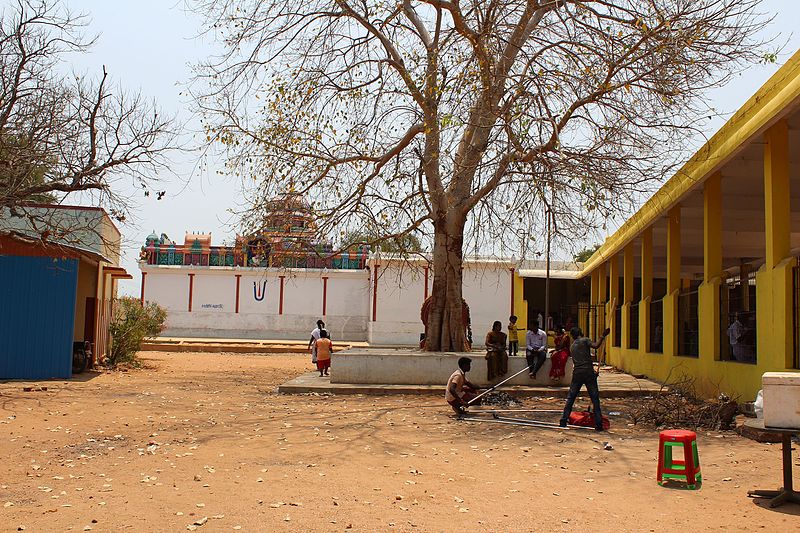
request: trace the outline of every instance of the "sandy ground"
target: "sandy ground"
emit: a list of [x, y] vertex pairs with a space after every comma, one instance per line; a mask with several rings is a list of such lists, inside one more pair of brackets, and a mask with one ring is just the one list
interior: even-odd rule
[[[100, 373], [82, 381], [46, 382], [47, 391], [23, 392], [23, 383], [0, 383], [0, 531], [55, 531], [233, 531], [715, 531], [796, 530], [800, 506], [788, 505], [772, 510], [746, 497], [748, 488], [777, 488], [780, 478], [780, 445], [758, 444], [729, 433], [702, 433], [698, 440], [705, 483], [698, 492], [658, 487], [655, 481], [658, 433], [629, 427], [621, 417], [613, 418], [614, 428], [605, 435], [454, 421], [440, 398], [384, 397], [280, 396], [273, 391], [278, 384], [309, 369], [306, 356], [250, 356], [219, 354], [147, 353], [147, 368], [124, 373]], [[557, 407], [556, 402], [528, 400], [527, 407]], [[602, 450], [603, 441], [610, 441], [614, 450]]]

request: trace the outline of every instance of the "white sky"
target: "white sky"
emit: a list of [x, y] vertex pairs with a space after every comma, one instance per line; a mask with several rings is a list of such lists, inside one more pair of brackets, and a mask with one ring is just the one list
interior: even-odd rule
[[[188, 98], [181, 96], [182, 86], [191, 76], [191, 65], [209, 56], [215, 48], [209, 43], [195, 37], [200, 29], [200, 16], [186, 11], [183, 0], [65, 0], [68, 7], [91, 16], [89, 32], [100, 33], [99, 40], [91, 52], [74, 59], [73, 69], [90, 74], [100, 73], [105, 64], [112, 78], [128, 90], [142, 92], [146, 97], [154, 99], [165, 113], [177, 115], [179, 120], [189, 123], [186, 141], [196, 141], [197, 118], [190, 116]], [[140, 274], [136, 261], [145, 237], [152, 231], [167, 233], [174, 240], [182, 243], [185, 231], [210, 231], [215, 245], [231, 239], [233, 234], [227, 210], [241, 204], [238, 181], [215, 174], [222, 169], [221, 161], [213, 162], [207, 168], [199, 162], [199, 154], [186, 154], [175, 160], [172, 170], [175, 176], [162, 176], [162, 183], [153, 185], [152, 190], [166, 190], [165, 198], [157, 202], [154, 195], [144, 198], [141, 190], [131, 187], [136, 206], [135, 218], [120, 227], [124, 237], [122, 266], [134, 275], [134, 279], [120, 283], [122, 293], [139, 294]], [[800, 13], [800, 3], [793, 0], [765, 0], [762, 7], [765, 12], [777, 14], [765, 37], [780, 35], [779, 40], [787, 43], [776, 65], [754, 66], [726, 87], [715, 91], [712, 97], [716, 109], [727, 117], [745, 102], [800, 46], [800, 36], [792, 34]], [[713, 129], [718, 128], [724, 121], [714, 122]]]

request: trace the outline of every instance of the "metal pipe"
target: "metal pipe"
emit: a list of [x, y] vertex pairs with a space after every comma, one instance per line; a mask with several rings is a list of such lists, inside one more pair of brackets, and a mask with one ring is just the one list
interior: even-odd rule
[[575, 427], [561, 427], [557, 425], [550, 425], [529, 421], [521, 422], [509, 420], [465, 417], [461, 417], [460, 420], [471, 422], [476, 422], [504, 424], [511, 425], [532, 427], [546, 429], [551, 429], [563, 431], [570, 431], [575, 429]]
[[565, 426], [563, 427], [556, 423], [547, 422], [535, 420], [513, 418], [509, 417], [495, 417], [495, 419], [523, 423], [532, 423], [543, 426], [555, 428], [565, 429], [588, 430], [593, 430], [595, 429], [585, 426]]
[[548, 206], [547, 213], [547, 231], [546, 254], [546, 268], [545, 291], [545, 309], [543, 318], [544, 324], [539, 324], [543, 331], [548, 332], [548, 320], [550, 309], [549, 307], [550, 303], [550, 272], [551, 260], [550, 256], [551, 226], [551, 220], [552, 212]]
[[517, 412], [521, 413], [525, 412], [540, 413], [561, 413], [564, 411], [561, 409], [554, 409], [550, 410], [544, 409], [494, 409], [488, 408], [490, 409], [476, 409], [470, 412], [475, 413], [482, 413], [505, 412]]

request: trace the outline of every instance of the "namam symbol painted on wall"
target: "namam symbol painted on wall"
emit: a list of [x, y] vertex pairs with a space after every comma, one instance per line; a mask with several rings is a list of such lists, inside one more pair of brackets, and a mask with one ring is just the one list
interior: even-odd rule
[[259, 284], [254, 281], [253, 284], [253, 295], [255, 300], [260, 302], [264, 299], [266, 292], [266, 279]]

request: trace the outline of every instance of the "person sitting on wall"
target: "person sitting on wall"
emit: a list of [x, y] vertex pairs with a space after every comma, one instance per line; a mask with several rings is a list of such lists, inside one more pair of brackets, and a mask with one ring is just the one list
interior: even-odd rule
[[546, 360], [547, 352], [547, 334], [539, 328], [539, 322], [534, 320], [530, 325], [526, 334], [526, 358], [529, 368], [529, 378], [536, 379], [537, 373], [541, 368]]
[[487, 353], [485, 357], [487, 362], [487, 378], [490, 382], [497, 377], [505, 375], [508, 370], [508, 357], [506, 349], [507, 345], [507, 336], [502, 330], [502, 323], [499, 321], [495, 321], [491, 331], [487, 333], [485, 342]]
[[555, 349], [551, 357], [551, 362], [550, 379], [557, 381], [565, 376], [565, 366], [570, 353], [570, 337], [561, 325], [556, 326], [556, 335], [554, 339]]
[[471, 359], [467, 357], [461, 357], [458, 361], [459, 369], [454, 372], [449, 378], [447, 384], [445, 394], [445, 398], [448, 403], [452, 407], [456, 414], [463, 414], [469, 402], [476, 397], [479, 388], [467, 380], [466, 375], [471, 369]]

